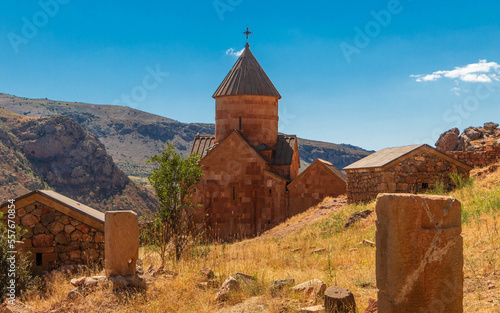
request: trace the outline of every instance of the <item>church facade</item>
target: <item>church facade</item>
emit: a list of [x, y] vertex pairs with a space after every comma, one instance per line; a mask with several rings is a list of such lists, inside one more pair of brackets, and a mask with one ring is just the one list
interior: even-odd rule
[[[281, 96], [250, 50], [248, 43], [246, 48], [213, 96], [216, 102], [215, 127], [215, 135], [196, 135], [191, 152], [202, 155], [201, 165], [204, 175], [201, 181], [196, 187], [194, 198], [201, 206], [195, 210], [194, 222], [205, 228], [205, 232], [212, 238], [226, 240], [236, 238], [253, 237], [283, 222], [288, 218], [307, 209], [311, 205], [321, 201], [319, 194], [313, 190], [307, 190], [300, 195], [314, 195], [314, 199], [300, 202], [304, 204], [291, 205], [290, 193], [288, 187], [291, 183], [304, 177], [305, 183], [293, 183], [305, 189], [317, 188], [318, 184], [307, 184], [316, 171], [310, 171], [309, 175], [299, 176], [300, 163], [297, 136], [278, 134], [278, 102]], [[345, 176], [338, 171], [326, 171], [332, 175], [325, 182], [335, 180], [340, 188], [335, 189], [334, 196], [345, 192]]]

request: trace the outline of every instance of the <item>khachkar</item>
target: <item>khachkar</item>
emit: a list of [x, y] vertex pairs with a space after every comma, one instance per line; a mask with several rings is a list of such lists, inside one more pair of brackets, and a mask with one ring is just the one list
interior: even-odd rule
[[136, 274], [136, 263], [138, 259], [139, 241], [139, 226], [138, 215], [133, 211], [109, 211], [105, 213], [105, 268], [107, 276], [131, 276]]
[[376, 270], [378, 293], [378, 311], [386, 313], [428, 313], [452, 313], [463, 312], [463, 240], [461, 236], [461, 205], [459, 201], [449, 197], [403, 194], [382, 194], [377, 197], [376, 208], [377, 217], [376, 248]]

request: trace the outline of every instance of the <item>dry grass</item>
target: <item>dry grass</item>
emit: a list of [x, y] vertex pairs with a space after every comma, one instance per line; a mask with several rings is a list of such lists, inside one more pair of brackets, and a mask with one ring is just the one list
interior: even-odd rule
[[[312, 302], [300, 294], [286, 292], [275, 298], [271, 297], [269, 287], [275, 279], [293, 278], [298, 283], [315, 278], [321, 279], [329, 286], [336, 285], [348, 288], [354, 293], [359, 311], [363, 313], [369, 297], [376, 297], [375, 276], [375, 248], [360, 243], [365, 239], [375, 241], [375, 215], [343, 231], [343, 225], [352, 212], [373, 208], [373, 204], [361, 206], [347, 206], [323, 219], [302, 228], [282, 238], [268, 237], [261, 240], [248, 240], [232, 244], [197, 245], [192, 248], [179, 263], [169, 263], [167, 267], [180, 273], [175, 279], [160, 278], [144, 292], [114, 292], [108, 289], [100, 290], [84, 299], [73, 302], [64, 299], [72, 287], [68, 278], [60, 277], [43, 292], [35, 292], [27, 296], [26, 303], [37, 308], [38, 312], [67, 312], [277, 312], [297, 312], [298, 308], [312, 305], [321, 301]], [[494, 171], [482, 180], [477, 179], [472, 185], [453, 192], [449, 194], [463, 203], [464, 271], [465, 279], [464, 298], [465, 312], [500, 312], [500, 296], [497, 288], [491, 288], [487, 281], [495, 281], [500, 289], [499, 226], [498, 220], [500, 209], [500, 171]], [[253, 287], [244, 289], [223, 305], [213, 302], [217, 289], [203, 290], [197, 287], [202, 278], [198, 271], [205, 265], [218, 274], [219, 285], [231, 274], [239, 272], [254, 276], [257, 282]], [[159, 262], [155, 255], [145, 248], [141, 252], [145, 267]], [[305, 215], [293, 218], [286, 223], [298, 223]], [[314, 249], [326, 248], [323, 253], [311, 254]]]

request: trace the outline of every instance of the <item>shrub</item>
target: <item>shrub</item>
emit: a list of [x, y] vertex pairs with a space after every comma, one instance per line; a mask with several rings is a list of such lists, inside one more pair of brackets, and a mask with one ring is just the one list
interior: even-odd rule
[[473, 184], [473, 179], [471, 178], [463, 179], [465, 178], [461, 175], [455, 172], [451, 172], [450, 174], [450, 178], [455, 186], [456, 188], [461, 189], [467, 187], [471, 187]]
[[447, 193], [448, 191], [444, 182], [439, 180], [437, 180], [432, 183], [429, 189], [425, 192], [426, 194], [437, 195], [443, 195]]
[[[3, 217], [0, 212], [0, 293], [0, 301], [2, 302], [10, 295], [11, 280], [15, 280], [15, 293], [17, 297], [27, 288], [31, 278], [31, 264], [27, 257], [30, 255], [19, 252], [15, 254], [9, 253], [9, 251], [13, 251], [12, 241], [9, 242], [9, 234], [8, 229], [5, 223], [1, 221]], [[19, 240], [23, 230], [16, 225], [15, 229], [16, 235], [10, 239]], [[12, 256], [15, 256], [15, 271], [10, 272]]]

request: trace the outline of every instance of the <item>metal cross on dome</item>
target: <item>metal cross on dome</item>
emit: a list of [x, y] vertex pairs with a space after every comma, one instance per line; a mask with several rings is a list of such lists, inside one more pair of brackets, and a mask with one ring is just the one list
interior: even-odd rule
[[247, 43], [247, 47], [249, 44], [249, 37], [251, 33], [252, 35], [252, 32], [250, 32], [249, 27], [247, 24], [247, 28], [246, 32], [244, 32], [242, 33], [246, 35]]

